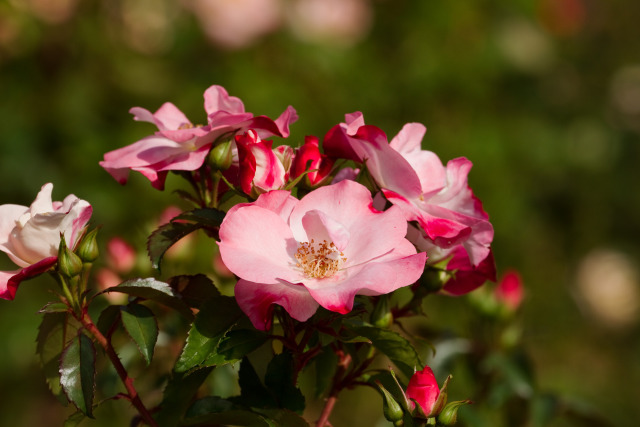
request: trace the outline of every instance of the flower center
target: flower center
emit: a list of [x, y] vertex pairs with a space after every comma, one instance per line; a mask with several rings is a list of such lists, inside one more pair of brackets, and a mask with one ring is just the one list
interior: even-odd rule
[[312, 238], [310, 242], [300, 242], [295, 257], [297, 261], [296, 266], [302, 269], [305, 275], [310, 278], [320, 279], [333, 276], [347, 259], [344, 255], [344, 253], [339, 251], [333, 242], [328, 242], [324, 240], [320, 243], [315, 243]]

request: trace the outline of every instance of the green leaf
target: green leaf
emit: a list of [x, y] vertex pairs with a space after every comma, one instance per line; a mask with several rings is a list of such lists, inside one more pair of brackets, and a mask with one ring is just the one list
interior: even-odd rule
[[147, 243], [147, 247], [150, 259], [154, 268], [160, 269], [160, 265], [163, 255], [172, 245], [185, 236], [199, 229], [205, 228], [217, 231], [225, 216], [224, 212], [209, 208], [202, 208], [183, 213], [172, 219], [170, 223], [164, 225], [155, 230], [149, 237]]
[[295, 413], [285, 409], [264, 409], [259, 411], [266, 417], [266, 420], [270, 427], [309, 427], [309, 424], [302, 417]]
[[160, 263], [165, 252], [175, 243], [187, 235], [201, 228], [201, 225], [190, 223], [171, 223], [163, 225], [154, 231], [149, 237], [147, 243], [147, 249], [153, 268], [160, 270]]
[[63, 427], [75, 427], [79, 425], [86, 417], [81, 411], [77, 411], [69, 416], [65, 421]]
[[93, 419], [92, 410], [92, 406], [95, 383], [95, 351], [92, 340], [79, 331], [77, 336], [72, 340], [63, 352], [60, 365], [60, 381], [63, 389], [68, 399], [75, 404], [77, 408], [87, 416]]
[[207, 426], [214, 425], [235, 426], [258, 427], [270, 427], [266, 420], [260, 415], [245, 409], [234, 409], [226, 411], [218, 411], [215, 405], [211, 407], [209, 402], [216, 397], [209, 397], [198, 401], [190, 408], [186, 418], [180, 425], [183, 426]]
[[60, 361], [62, 353], [74, 332], [70, 332], [71, 326], [68, 321], [72, 318], [65, 313], [52, 312], [44, 314], [39, 329], [36, 341], [37, 343], [36, 350], [48, 385], [52, 393], [65, 405], [69, 402], [62, 391], [60, 381]]
[[125, 330], [135, 343], [146, 362], [149, 365], [153, 357], [154, 350], [158, 335], [158, 327], [156, 319], [152, 311], [145, 306], [138, 304], [132, 303], [121, 308], [121, 319]]
[[193, 320], [193, 314], [188, 305], [183, 302], [180, 298], [168, 284], [153, 278], [146, 278], [144, 279], [134, 279], [128, 280], [114, 287], [109, 288], [103, 292], [118, 292], [145, 299], [152, 300], [172, 308], [179, 312], [189, 320]]
[[358, 334], [370, 340], [374, 347], [384, 354], [409, 378], [412, 376], [415, 370], [420, 370], [424, 367], [416, 350], [409, 341], [397, 333], [392, 331], [371, 326], [356, 326], [351, 329]]
[[121, 306], [117, 305], [108, 306], [101, 312], [96, 325], [101, 333], [106, 337], [112, 336], [111, 335], [114, 327], [120, 318], [121, 314], [120, 310]]
[[293, 411], [301, 414], [305, 407], [305, 398], [294, 382], [294, 363], [293, 358], [290, 352], [286, 351], [272, 358], [269, 364], [265, 376], [265, 385], [277, 400], [280, 407]]
[[[243, 314], [233, 297], [220, 296], [212, 299], [203, 304], [192, 325], [184, 348], [174, 368], [176, 372], [185, 372], [192, 369], [216, 364], [220, 361], [215, 359], [219, 343], [240, 318]], [[207, 358], [212, 361], [207, 362]]]
[[196, 393], [206, 379], [213, 370], [213, 368], [205, 368], [193, 372], [189, 374], [178, 373], [174, 372], [168, 382], [163, 394], [163, 399], [160, 405], [160, 410], [154, 414], [154, 418], [158, 423], [159, 427], [174, 427], [178, 425]]
[[49, 302], [39, 310], [39, 313], [66, 313], [69, 309], [69, 308], [65, 303], [59, 302]]
[[265, 388], [248, 358], [245, 357], [241, 362], [239, 372], [238, 381], [241, 391], [240, 401], [245, 405], [257, 408], [272, 407], [276, 407], [277, 404], [274, 398], [269, 391]]
[[338, 357], [334, 351], [332, 351], [330, 347], [324, 347], [321, 353], [315, 357], [316, 380], [315, 385], [316, 398], [322, 396], [331, 384], [331, 381], [337, 368]]
[[170, 286], [182, 299], [189, 307], [196, 308], [200, 308], [202, 304], [211, 298], [220, 296], [222, 296], [212, 281], [205, 274], [198, 274], [196, 275], [181, 275], [172, 277], [169, 281]]
[[[224, 358], [227, 363], [234, 363], [255, 350], [265, 343], [268, 339], [268, 335], [258, 330], [240, 329], [232, 330], [219, 342], [217, 353]], [[211, 356], [207, 358], [207, 363], [213, 358]]]

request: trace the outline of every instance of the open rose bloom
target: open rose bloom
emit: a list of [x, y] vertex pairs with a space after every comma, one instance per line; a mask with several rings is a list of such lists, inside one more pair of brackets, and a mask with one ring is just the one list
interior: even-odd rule
[[57, 262], [57, 255], [60, 242], [60, 235], [63, 234], [69, 247], [73, 248], [82, 234], [84, 228], [91, 217], [92, 209], [89, 203], [72, 195], [67, 196], [62, 202], [53, 202], [51, 197], [53, 185], [49, 183], [44, 185], [30, 207], [8, 204], [0, 206], [0, 247], [20, 269], [12, 271], [0, 272], [0, 298], [11, 300], [15, 297], [17, 288], [21, 281], [45, 272]]
[[400, 209], [393, 207], [381, 213], [373, 208], [370, 190], [359, 184], [349, 180], [333, 185], [319, 188], [298, 200], [285, 191], [273, 191], [262, 195], [253, 203], [236, 205], [228, 213], [220, 229], [220, 252], [225, 265], [240, 278], [235, 289], [236, 300], [257, 329], [267, 330], [271, 325], [272, 304], [279, 304], [296, 320], [305, 321], [314, 314], [319, 305], [329, 310], [345, 314], [352, 309], [355, 295], [381, 295], [414, 283], [422, 273], [426, 258], [426, 253], [417, 253], [415, 248], [405, 237], [407, 224]]
[[434, 264], [450, 258], [448, 269], [459, 271], [463, 280], [457, 277], [446, 284], [444, 290], [457, 295], [471, 291], [487, 280], [495, 280], [495, 269], [489, 243], [493, 240], [493, 228], [481, 203], [474, 195], [467, 183], [467, 176], [473, 164], [465, 158], [452, 159], [445, 167], [435, 153], [421, 149], [421, 141], [426, 131], [425, 127], [418, 123], [408, 123], [389, 143], [384, 132], [377, 127], [365, 124], [361, 112], [346, 115], [346, 122], [336, 126], [325, 136], [324, 147], [329, 154], [363, 163], [387, 200], [401, 209], [407, 221], [414, 221], [419, 227], [410, 226], [407, 237], [420, 249], [429, 253], [429, 263]]
[[144, 121], [154, 124], [159, 129], [156, 133], [128, 146], [106, 153], [100, 165], [123, 185], [127, 181], [129, 170], [138, 171], [151, 181], [154, 188], [163, 189], [168, 171], [195, 171], [203, 165], [212, 146], [221, 138], [231, 138], [252, 128], [260, 138], [272, 136], [288, 137], [289, 133], [289, 125], [297, 119], [297, 115], [293, 107], [288, 107], [275, 121], [265, 116], [256, 116], [246, 111], [240, 98], [229, 96], [225, 88], [213, 85], [204, 92], [204, 107], [207, 114], [207, 123], [203, 125], [195, 125], [173, 104], [168, 102], [164, 104], [154, 113], [136, 106], [130, 110], [135, 120]]

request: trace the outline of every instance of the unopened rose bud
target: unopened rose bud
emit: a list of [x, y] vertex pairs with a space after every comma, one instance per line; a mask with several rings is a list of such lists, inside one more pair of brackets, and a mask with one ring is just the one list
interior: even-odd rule
[[383, 413], [385, 418], [396, 426], [399, 427], [403, 425], [403, 420], [404, 412], [402, 408], [398, 402], [394, 398], [379, 382], [377, 384], [383, 395]]
[[209, 154], [209, 162], [215, 169], [224, 170], [228, 169], [232, 163], [232, 158], [231, 141], [225, 141], [212, 149]]
[[473, 403], [466, 399], [465, 401], [457, 401], [448, 403], [437, 417], [438, 424], [446, 426], [452, 426], [456, 424], [457, 420], [457, 413], [459, 408], [463, 405]]
[[61, 241], [59, 246], [58, 257], [58, 268], [59, 272], [66, 276], [70, 278], [76, 276], [81, 273], [83, 265], [82, 259], [67, 247], [65, 240], [63, 235], [61, 235]]
[[95, 228], [87, 233], [78, 244], [76, 249], [76, 253], [84, 263], [90, 263], [94, 261], [98, 258], [99, 254], [99, 250], [98, 245], [96, 239], [98, 228]]

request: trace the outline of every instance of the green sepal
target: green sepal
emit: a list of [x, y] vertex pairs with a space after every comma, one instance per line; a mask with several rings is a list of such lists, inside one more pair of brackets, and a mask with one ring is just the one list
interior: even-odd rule
[[437, 423], [446, 426], [454, 426], [457, 421], [457, 413], [459, 408], [464, 405], [474, 403], [469, 400], [464, 400], [462, 401], [456, 401], [448, 403], [442, 410], [437, 417]]
[[376, 384], [381, 392], [383, 397], [383, 412], [385, 419], [393, 423], [397, 423], [397, 422], [402, 420], [404, 416], [404, 412], [402, 407], [395, 399], [391, 394], [379, 381]]
[[74, 339], [73, 338], [63, 352], [60, 362], [60, 381], [63, 390], [68, 399], [81, 411], [88, 417], [93, 418], [92, 409], [95, 384], [95, 376], [96, 372], [95, 367], [95, 349], [92, 340], [80, 331]]
[[145, 306], [140, 304], [131, 303], [126, 306], [121, 306], [121, 319], [124, 329], [134, 342], [138, 348], [148, 366], [153, 358], [154, 350], [158, 335], [158, 325], [155, 317], [152, 311]]

